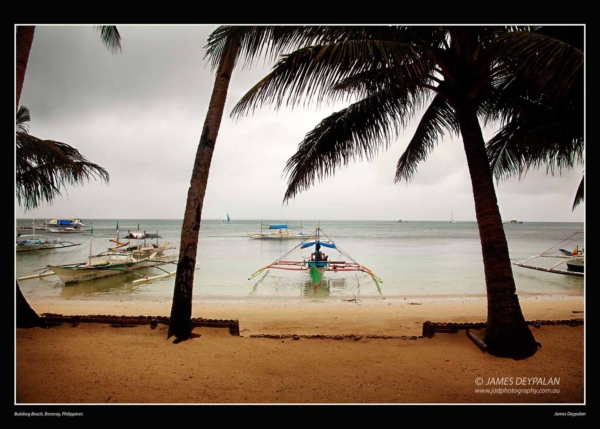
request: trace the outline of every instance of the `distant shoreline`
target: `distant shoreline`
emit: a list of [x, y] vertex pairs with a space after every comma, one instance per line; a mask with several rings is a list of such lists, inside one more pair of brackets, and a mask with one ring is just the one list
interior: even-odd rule
[[[448, 223], [447, 219], [429, 220], [418, 220], [404, 219], [400, 222], [396, 219], [307, 219], [287, 219], [288, 223], [295, 222], [317, 223], [322, 222], [393, 222], [398, 223], [435, 222], [443, 222]], [[183, 219], [173, 218], [97, 218], [77, 217], [83, 219], [87, 222], [100, 221], [132, 221], [136, 222], [149, 221], [176, 221], [183, 222]], [[540, 221], [520, 220], [518, 224], [547, 223], [561, 223], [586, 224], [582, 221]], [[277, 218], [264, 218], [262, 219], [233, 219], [228, 223], [243, 222], [258, 222], [281, 221]], [[32, 221], [37, 219], [41, 221], [47, 219], [54, 219], [58, 217], [51, 216], [49, 217], [17, 217], [15, 221]], [[455, 223], [476, 223], [476, 219], [470, 220], [462, 220], [455, 220]], [[222, 222], [224, 218], [214, 218], [206, 219], [204, 218], [200, 221], [211, 221]], [[505, 223], [508, 225], [511, 223]]]

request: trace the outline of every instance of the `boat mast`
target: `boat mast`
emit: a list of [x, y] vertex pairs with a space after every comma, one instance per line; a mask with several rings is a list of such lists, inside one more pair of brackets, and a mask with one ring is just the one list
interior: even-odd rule
[[93, 233], [93, 226], [91, 231], [90, 238], [90, 247], [89, 258], [88, 265], [91, 266], [92, 264], [92, 251]]

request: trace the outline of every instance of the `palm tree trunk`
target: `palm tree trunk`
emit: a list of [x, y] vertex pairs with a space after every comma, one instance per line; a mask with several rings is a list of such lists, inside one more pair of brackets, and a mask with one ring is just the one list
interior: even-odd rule
[[35, 29], [35, 26], [17, 26], [16, 49], [16, 109], [18, 110], [20, 98], [24, 82], [29, 56], [33, 42]]
[[183, 222], [181, 236], [180, 254], [177, 267], [170, 321], [168, 332], [168, 338], [174, 335], [177, 342], [189, 339], [192, 329], [191, 319], [192, 309], [194, 275], [203, 202], [205, 195], [211, 162], [223, 113], [232, 72], [239, 45], [230, 42], [226, 48], [228, 52], [223, 57], [217, 71], [213, 91], [194, 163]]
[[16, 285], [16, 326], [17, 328], [46, 327], [46, 323], [42, 321], [38, 314], [33, 310], [23, 295], [17, 280]]
[[[30, 52], [34, 38], [35, 26], [17, 26], [16, 43], [16, 107], [15, 114], [18, 109]], [[16, 309], [17, 327], [22, 327], [45, 326], [38, 315], [31, 307], [24, 296], [17, 280], [16, 285]]]
[[534, 355], [537, 350], [537, 344], [523, 316], [516, 291], [506, 238], [497, 202], [492, 173], [490, 169], [483, 136], [476, 114], [476, 109], [470, 106], [463, 106], [457, 109], [461, 132], [472, 184], [476, 214], [482, 249], [487, 294], [488, 310], [485, 341], [489, 353], [495, 356], [522, 359]]

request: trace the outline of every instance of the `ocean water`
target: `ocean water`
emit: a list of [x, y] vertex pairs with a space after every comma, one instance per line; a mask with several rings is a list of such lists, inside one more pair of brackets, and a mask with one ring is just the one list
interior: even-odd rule
[[[304, 233], [312, 233], [317, 226], [350, 257], [373, 271], [384, 283], [378, 283], [365, 273], [327, 273], [319, 286], [313, 286], [306, 272], [270, 269], [249, 280], [254, 272], [286, 254], [299, 244], [301, 240], [257, 240], [249, 238], [247, 234], [261, 232], [261, 220], [233, 220], [229, 223], [219, 220], [202, 220], [197, 259], [199, 265], [194, 277], [194, 298], [297, 297], [391, 297], [480, 296], [486, 294], [480, 242], [476, 222], [451, 222], [412, 221], [401, 223], [393, 221], [288, 221], [289, 226], [301, 226]], [[80, 262], [85, 261], [90, 252], [97, 253], [109, 247], [117, 232], [117, 220], [121, 239], [128, 231], [145, 231], [159, 234], [158, 245], [168, 243], [178, 255], [182, 220], [150, 220], [82, 219], [93, 226], [93, 233], [67, 234], [48, 234], [48, 238], [70, 241], [82, 244], [72, 248], [15, 253], [15, 278], [40, 273], [47, 265]], [[44, 299], [117, 299], [123, 295], [136, 295], [139, 299], [162, 300], [172, 298], [175, 276], [138, 284], [131, 283], [140, 276], [129, 273], [67, 286], [54, 276], [18, 281], [25, 296]], [[567, 240], [571, 235], [584, 229], [583, 223], [554, 223], [527, 222], [520, 224], [504, 224], [511, 260], [516, 261], [538, 254], [559, 244], [564, 249], [584, 248], [583, 234], [574, 240]], [[544, 272], [512, 266], [518, 294], [584, 294], [585, 278]], [[286, 259], [309, 257], [310, 249], [295, 249]], [[338, 251], [324, 248], [330, 259], [340, 259]], [[17, 226], [31, 226], [31, 219], [18, 219]], [[140, 272], [146, 275], [162, 274], [153, 268]], [[286, 222], [276, 220], [263, 220], [264, 224]], [[539, 261], [547, 266], [557, 259]], [[38, 231], [37, 236], [46, 235]]]

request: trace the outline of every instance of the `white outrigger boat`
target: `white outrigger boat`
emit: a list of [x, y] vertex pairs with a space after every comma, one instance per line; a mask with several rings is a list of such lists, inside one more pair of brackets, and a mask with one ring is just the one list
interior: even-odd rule
[[[561, 247], [575, 243], [582, 239], [583, 231], [577, 231], [562, 241], [558, 244], [543, 252], [520, 261], [513, 262], [513, 264], [520, 267], [553, 273], [578, 276], [584, 276], [584, 260], [585, 262], [584, 248], [580, 248], [578, 243], [572, 252]], [[535, 260], [540, 260], [544, 258], [556, 258], [560, 260], [553, 263], [544, 265], [531, 263]]]
[[80, 244], [67, 241], [62, 241], [61, 239], [51, 240], [46, 237], [45, 238], [35, 234], [36, 228], [33, 220], [31, 230], [32, 234], [23, 234], [17, 233], [16, 244], [16, 252], [43, 250], [48, 250], [77, 246]]
[[175, 263], [175, 261], [167, 259], [173, 255], [159, 255], [159, 251], [144, 257], [136, 257], [133, 252], [119, 252], [110, 251], [91, 256], [87, 261], [81, 263], [62, 265], [48, 265], [47, 268], [60, 278], [65, 284], [76, 283], [120, 274], [127, 273], [146, 268], [158, 268], [168, 274], [174, 274], [161, 269], [160, 266], [170, 263]]
[[79, 243], [75, 243], [68, 241], [61, 241], [60, 239], [54, 240], [50, 240], [42, 238], [36, 238], [34, 234], [30, 235], [22, 235], [16, 238], [16, 252], [30, 251], [39, 250], [47, 250], [54, 249], [71, 247], [80, 245]]
[[[260, 233], [249, 233], [247, 234], [250, 238], [263, 240], [268, 239], [282, 240], [289, 239], [301, 239], [316, 238], [310, 236], [303, 233], [302, 227], [290, 227], [287, 223], [281, 224], [265, 224], [261, 222], [261, 229]], [[269, 230], [279, 230], [274, 232], [263, 232], [264, 227]], [[297, 230], [297, 232], [292, 232], [289, 230]]]

